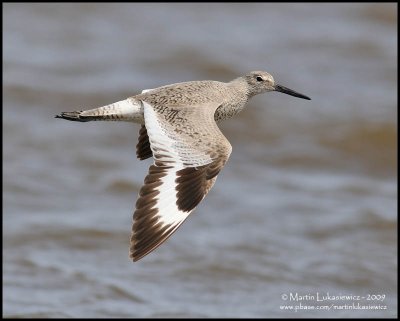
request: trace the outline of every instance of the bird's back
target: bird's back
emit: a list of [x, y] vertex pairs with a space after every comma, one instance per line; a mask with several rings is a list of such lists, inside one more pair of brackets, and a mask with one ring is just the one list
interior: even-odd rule
[[236, 115], [244, 106], [248, 99], [244, 91], [238, 90], [232, 91], [229, 83], [207, 80], [205, 81], [192, 81], [173, 84], [147, 90], [138, 95], [134, 96], [135, 99], [142, 100], [152, 105], [157, 110], [161, 110], [167, 106], [200, 105], [210, 102], [217, 103], [219, 107], [215, 112], [214, 118], [218, 122]]

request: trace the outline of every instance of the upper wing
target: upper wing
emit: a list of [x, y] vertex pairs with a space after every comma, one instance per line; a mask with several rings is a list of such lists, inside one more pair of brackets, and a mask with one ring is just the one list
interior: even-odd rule
[[203, 105], [193, 106], [165, 106], [156, 108], [143, 101], [145, 122], [152, 152], [155, 162], [150, 168], [139, 194], [133, 219], [130, 255], [135, 262], [152, 251], [164, 242], [183, 222], [205, 196], [213, 185], [219, 172], [227, 161], [232, 149], [230, 144], [218, 128], [214, 120], [214, 112], [218, 106]]

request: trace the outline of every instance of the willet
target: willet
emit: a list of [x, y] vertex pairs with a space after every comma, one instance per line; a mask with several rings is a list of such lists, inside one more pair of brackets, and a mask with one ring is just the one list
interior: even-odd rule
[[169, 238], [203, 199], [215, 183], [218, 174], [229, 158], [232, 148], [229, 142], [218, 128], [217, 123], [232, 117], [240, 112], [251, 97], [265, 92], [276, 91], [297, 97], [310, 100], [309, 97], [277, 84], [269, 73], [261, 71], [253, 71], [246, 75], [235, 79], [227, 83], [215, 81], [195, 81], [172, 84], [153, 89], [144, 90], [139, 94], [109, 105], [84, 111], [63, 112], [55, 117], [80, 122], [99, 120], [129, 121], [141, 124], [138, 142], [136, 148], [137, 157], [141, 160], [154, 156], [154, 164], [150, 166], [149, 171], [140, 190], [134, 214], [130, 250], [130, 256], [135, 262], [148, 254]]

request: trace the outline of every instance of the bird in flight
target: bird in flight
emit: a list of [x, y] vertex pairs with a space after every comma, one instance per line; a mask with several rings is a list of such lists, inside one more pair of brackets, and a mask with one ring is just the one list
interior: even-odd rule
[[130, 257], [136, 262], [154, 250], [169, 238], [203, 199], [214, 185], [218, 174], [228, 160], [232, 150], [231, 145], [216, 125], [221, 121], [233, 117], [243, 109], [250, 98], [258, 94], [274, 91], [309, 100], [307, 96], [275, 83], [274, 79], [269, 73], [262, 71], [254, 71], [226, 83], [208, 80], [177, 83], [143, 91], [139, 94], [118, 102], [98, 108], [82, 111], [64, 112], [54, 117], [74, 121], [84, 122], [101, 120], [134, 122], [141, 125], [136, 151], [137, 157], [141, 160], [153, 157], [154, 161], [150, 168], [139, 193], [134, 214], [130, 247]]

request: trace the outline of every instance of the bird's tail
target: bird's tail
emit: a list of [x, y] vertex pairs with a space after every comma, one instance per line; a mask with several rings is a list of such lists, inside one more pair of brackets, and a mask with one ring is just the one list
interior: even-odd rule
[[127, 99], [108, 105], [84, 111], [63, 112], [60, 114], [55, 116], [55, 118], [60, 118], [73, 121], [78, 121], [82, 122], [102, 120], [105, 121], [127, 121], [141, 123], [143, 122], [143, 107], [141, 101], [131, 97]]

